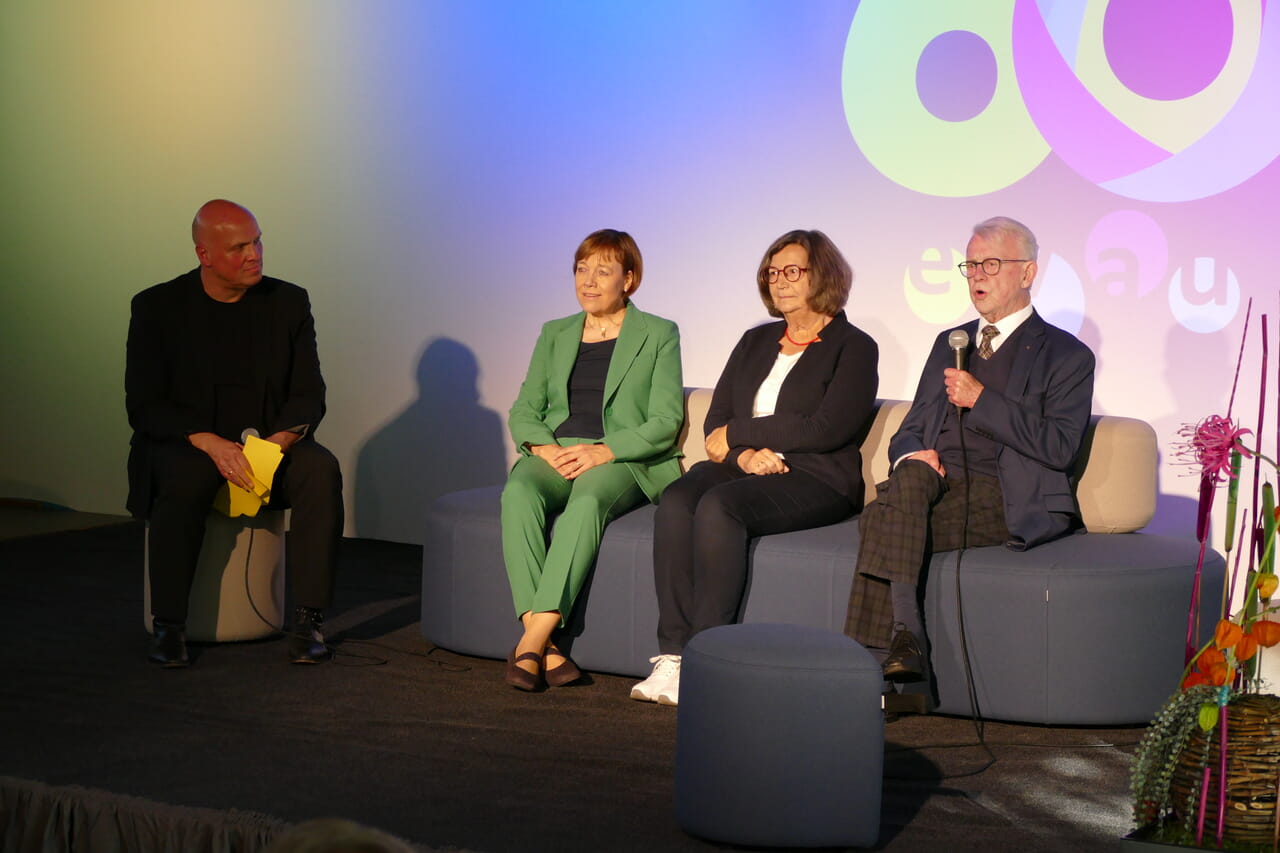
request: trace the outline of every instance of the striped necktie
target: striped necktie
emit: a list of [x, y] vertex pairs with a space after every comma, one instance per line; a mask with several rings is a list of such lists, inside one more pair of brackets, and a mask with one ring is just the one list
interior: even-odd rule
[[991, 342], [993, 338], [1000, 334], [999, 329], [994, 325], [988, 324], [981, 331], [981, 341], [977, 353], [983, 360], [990, 359], [994, 351]]

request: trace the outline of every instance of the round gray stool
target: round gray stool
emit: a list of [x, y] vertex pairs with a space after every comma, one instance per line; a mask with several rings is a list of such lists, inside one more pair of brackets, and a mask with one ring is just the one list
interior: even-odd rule
[[781, 624], [745, 624], [716, 627], [697, 634], [683, 651], [676, 737], [675, 806], [677, 822], [685, 831], [712, 840], [741, 845], [805, 847], [873, 846], [879, 837], [884, 728], [881, 698], [883, 679], [880, 666], [858, 642], [831, 631]]

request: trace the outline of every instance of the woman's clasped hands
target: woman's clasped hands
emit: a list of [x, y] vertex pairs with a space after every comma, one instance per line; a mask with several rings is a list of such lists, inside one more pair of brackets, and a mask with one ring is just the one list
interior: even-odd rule
[[784, 473], [790, 471], [783, 457], [769, 448], [746, 449], [738, 457], [738, 465], [746, 473], [757, 475]]
[[[754, 449], [748, 448], [739, 455], [736, 464], [746, 473], [756, 475], [787, 473], [789, 469], [781, 455], [768, 448]], [[705, 440], [705, 446], [710, 460], [717, 463], [722, 462], [726, 459], [730, 448], [727, 442], [727, 426], [720, 426], [712, 431]]]
[[574, 480], [592, 468], [613, 461], [615, 454], [604, 444], [579, 444], [564, 446], [550, 444], [530, 446], [530, 452], [547, 462], [558, 473], [567, 480]]

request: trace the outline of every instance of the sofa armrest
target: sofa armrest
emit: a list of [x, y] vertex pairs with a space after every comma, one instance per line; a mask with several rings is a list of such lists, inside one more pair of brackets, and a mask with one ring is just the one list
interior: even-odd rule
[[712, 398], [713, 390], [708, 388], [685, 388], [685, 420], [678, 438], [678, 442], [684, 455], [681, 461], [684, 472], [698, 462], [707, 460], [703, 425]]
[[1157, 440], [1153, 428], [1144, 421], [1125, 417], [1093, 415], [1077, 465], [1077, 498], [1085, 525], [1091, 533], [1125, 533], [1137, 531], [1149, 523], [1155, 514], [1157, 483]]

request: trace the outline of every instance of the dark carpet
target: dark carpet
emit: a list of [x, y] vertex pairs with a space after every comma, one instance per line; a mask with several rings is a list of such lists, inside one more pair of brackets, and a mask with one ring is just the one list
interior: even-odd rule
[[[428, 647], [418, 627], [421, 548], [367, 540], [343, 540], [338, 595], [328, 626], [339, 653], [334, 664], [306, 668], [287, 664], [283, 639], [196, 647], [192, 668], [165, 672], [146, 663], [141, 605], [142, 527], [131, 523], [0, 541], [0, 776], [53, 786], [82, 786], [168, 807], [244, 812], [292, 823], [319, 816], [341, 816], [384, 829], [427, 849], [483, 851], [648, 850], [690, 851], [724, 849], [681, 832], [671, 810], [676, 710], [626, 699], [634, 679], [595, 674], [585, 684], [532, 695], [519, 693], [501, 683], [502, 662], [468, 658]], [[904, 718], [888, 725], [881, 848], [890, 851], [1114, 851], [1128, 826], [1128, 766], [1140, 729], [1065, 729], [990, 723], [984, 729], [991, 754], [976, 746], [974, 724], [968, 720], [932, 716]], [[1100, 660], [1099, 677], [1121, 677]]]

